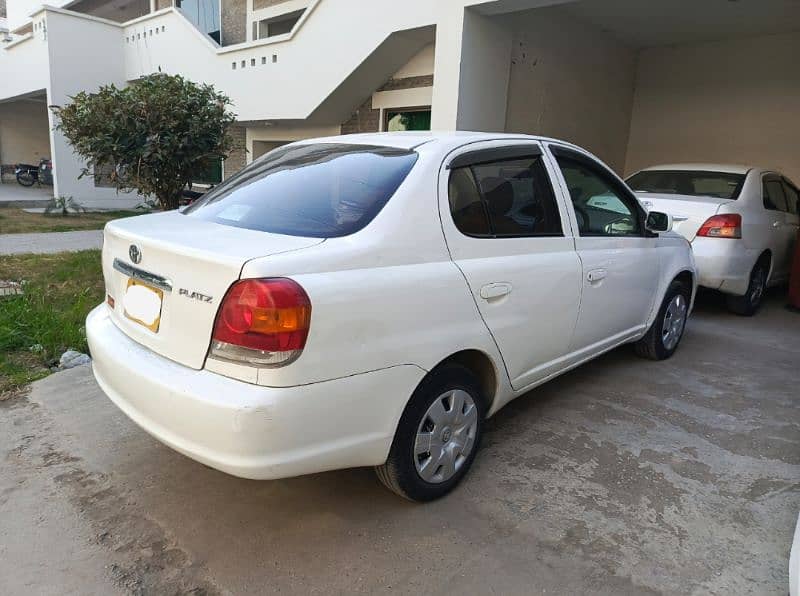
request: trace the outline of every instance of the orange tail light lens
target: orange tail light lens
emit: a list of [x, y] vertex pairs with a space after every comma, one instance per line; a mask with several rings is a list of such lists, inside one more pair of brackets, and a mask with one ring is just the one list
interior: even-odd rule
[[304, 348], [310, 327], [311, 303], [304, 289], [293, 280], [282, 278], [240, 280], [231, 287], [225, 297], [216, 317], [212, 338], [211, 355], [219, 358], [261, 366], [283, 366], [296, 359]]
[[697, 232], [697, 236], [705, 237], [728, 238], [741, 238], [742, 219], [740, 214], [722, 214], [713, 216], [706, 220]]

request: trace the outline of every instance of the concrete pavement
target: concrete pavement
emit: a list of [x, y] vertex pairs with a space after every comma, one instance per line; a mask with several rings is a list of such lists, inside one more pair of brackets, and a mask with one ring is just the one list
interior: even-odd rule
[[0, 405], [0, 593], [220, 593], [583, 594], [786, 594], [789, 547], [800, 503], [800, 418], [797, 364], [800, 359], [800, 316], [783, 310], [781, 299], [773, 295], [764, 311], [750, 320], [728, 314], [715, 296], [703, 299], [673, 360], [657, 363], [637, 359], [629, 348], [621, 348], [534, 391], [506, 407], [489, 422], [485, 442], [470, 476], [453, 495], [425, 506], [403, 501], [381, 487], [370, 469], [356, 469], [272, 482], [241, 480], [219, 473], [169, 450], [138, 429], [101, 394], [86, 367], [56, 374], [35, 384], [30, 395]]
[[0, 255], [7, 254], [37, 253], [41, 254], [102, 248], [103, 236], [102, 230], [88, 230], [82, 231], [39, 233], [11, 234], [0, 234]]
[[43, 187], [34, 186], [29, 188], [23, 187], [10, 177], [6, 177], [0, 185], [0, 208], [7, 207], [25, 208], [28, 207], [44, 207], [53, 197], [53, 188], [45, 186]]

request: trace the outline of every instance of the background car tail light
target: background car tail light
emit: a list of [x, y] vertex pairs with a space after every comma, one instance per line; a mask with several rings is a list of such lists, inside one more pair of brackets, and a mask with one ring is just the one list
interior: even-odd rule
[[706, 220], [697, 232], [697, 236], [708, 237], [731, 238], [741, 238], [742, 217], [738, 214], [723, 214], [713, 216]]
[[215, 319], [210, 355], [231, 361], [266, 367], [284, 366], [295, 360], [303, 350], [309, 331], [311, 311], [311, 304], [307, 294], [299, 284], [292, 280], [284, 278], [248, 279], [237, 282], [227, 292]]

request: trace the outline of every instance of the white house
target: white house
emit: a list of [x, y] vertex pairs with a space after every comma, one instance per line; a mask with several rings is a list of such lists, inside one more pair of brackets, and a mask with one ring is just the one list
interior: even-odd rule
[[66, 103], [73, 94], [109, 83], [123, 85], [158, 70], [213, 84], [233, 99], [240, 148], [223, 164], [225, 177], [276, 145], [308, 136], [403, 128], [469, 129], [533, 133], [560, 137], [586, 146], [623, 174], [659, 162], [691, 161], [761, 163], [779, 168], [800, 181], [800, 71], [795, 67], [800, 51], [800, 2], [789, 0], [386, 0], [58, 0], [43, 6], [40, 0], [0, 0], [0, 40], [0, 116], [0, 163], [34, 162], [44, 155], [54, 160], [56, 195], [72, 195], [87, 206], [117, 206], [138, 202], [91, 178], [76, 179], [82, 165], [54, 126], [47, 105]]

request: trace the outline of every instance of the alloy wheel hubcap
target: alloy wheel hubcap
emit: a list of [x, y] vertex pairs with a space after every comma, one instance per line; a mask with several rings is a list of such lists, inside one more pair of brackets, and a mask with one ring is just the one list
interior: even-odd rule
[[417, 472], [421, 478], [427, 482], [437, 484], [451, 479], [465, 463], [474, 448], [478, 422], [478, 410], [472, 397], [465, 391], [457, 389], [444, 393], [435, 399], [426, 412], [419, 426], [415, 441], [413, 457]]
[[686, 315], [688, 307], [686, 299], [682, 294], [676, 294], [672, 299], [667, 307], [664, 318], [662, 328], [662, 341], [663, 345], [666, 350], [672, 350], [677, 344], [682, 334], [686, 319]]

